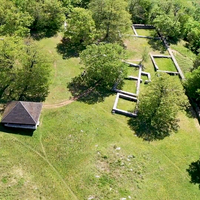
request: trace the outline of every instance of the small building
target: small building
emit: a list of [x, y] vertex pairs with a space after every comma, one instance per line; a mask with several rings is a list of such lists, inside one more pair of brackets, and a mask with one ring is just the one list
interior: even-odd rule
[[42, 103], [38, 102], [17, 101], [16, 101], [12, 101], [7, 105], [2, 117], [1, 123], [5, 125], [4, 126], [8, 127], [19, 128], [29, 129], [33, 129], [35, 130], [39, 124], [39, 119], [42, 107]]

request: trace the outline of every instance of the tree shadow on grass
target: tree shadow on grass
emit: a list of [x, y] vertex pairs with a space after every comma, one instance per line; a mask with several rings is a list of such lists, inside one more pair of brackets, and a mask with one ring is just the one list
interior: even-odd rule
[[178, 119], [176, 123], [174, 123], [169, 129], [169, 127], [164, 125], [159, 127], [160, 126], [155, 126], [151, 125], [151, 121], [144, 121], [143, 118], [139, 117], [135, 117], [137, 118], [130, 118], [128, 122], [128, 124], [133, 131], [134, 129], [135, 134], [140, 138], [141, 138], [146, 141], [162, 140], [166, 137], [170, 136], [170, 134], [172, 131], [177, 132], [179, 127], [178, 123]]
[[186, 113], [187, 117], [192, 118], [197, 118], [197, 117], [196, 113], [191, 105], [189, 105], [186, 109]]
[[41, 30], [32, 30], [30, 31], [31, 37], [35, 40], [40, 40], [44, 38], [49, 38], [54, 36], [57, 35], [57, 30], [49, 29], [45, 29]]
[[105, 98], [109, 96], [113, 93], [112, 91], [107, 89], [103, 86], [101, 85], [99, 81], [88, 83], [84, 80], [84, 77], [80, 75], [81, 76], [74, 77], [70, 83], [68, 83], [67, 87], [71, 93], [74, 99], [77, 99], [77, 101], [86, 102], [84, 103], [90, 104], [94, 104], [99, 102], [103, 102]]
[[190, 104], [191, 105], [187, 107], [186, 112], [187, 117], [192, 118], [196, 118], [198, 121], [200, 125], [200, 117], [198, 117], [199, 111], [199, 106], [197, 105], [200, 105], [200, 101], [199, 103], [194, 101], [193, 99], [189, 98]]
[[152, 40], [152, 39], [148, 41], [148, 43], [151, 47], [152, 48], [155, 50], [160, 51], [160, 53], [163, 53], [167, 50], [162, 41], [163, 40]]
[[0, 122], [0, 132], [2, 132], [6, 133], [19, 135], [28, 136], [32, 137], [34, 132], [34, 130], [25, 129], [13, 128], [6, 127], [2, 124]]
[[70, 39], [66, 38], [62, 38], [61, 43], [58, 44], [56, 48], [57, 48], [57, 52], [62, 55], [63, 59], [66, 59], [72, 57], [78, 57], [80, 52], [85, 49], [81, 44], [75, 44], [71, 43]]
[[187, 171], [191, 178], [191, 179], [190, 183], [197, 184], [199, 185], [199, 189], [200, 189], [200, 159], [195, 162], [192, 162], [189, 166], [189, 168], [185, 171]]

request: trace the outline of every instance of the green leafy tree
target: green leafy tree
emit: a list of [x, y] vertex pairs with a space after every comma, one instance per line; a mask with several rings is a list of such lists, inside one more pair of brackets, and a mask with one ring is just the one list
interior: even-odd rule
[[23, 47], [23, 51], [21, 56], [19, 59], [19, 61], [21, 65], [20, 69], [17, 70], [17, 76], [14, 87], [15, 87], [15, 94], [19, 94], [16, 97], [17, 99], [22, 100], [40, 101], [44, 101], [48, 94], [50, 81], [50, 75], [51, 59], [49, 58], [40, 51], [38, 46], [33, 42], [31, 41], [27, 41], [25, 45]]
[[9, 38], [4, 38], [1, 40], [0, 41], [0, 76], [0, 98], [1, 100], [3, 95], [4, 97], [8, 92], [8, 88], [13, 81], [14, 83], [14, 81], [16, 77], [16, 70], [17, 70], [15, 65], [16, 61], [17, 53], [19, 53], [20, 42], [15, 39], [17, 38], [7, 37]]
[[187, 1], [179, 0], [164, 0], [160, 1], [154, 2], [150, 13], [149, 16], [149, 23], [151, 23], [163, 34], [175, 40], [177, 40], [181, 38], [183, 38], [185, 30], [184, 29], [187, 22], [189, 18], [194, 11], [194, 7], [191, 2]]
[[149, 16], [151, 8], [152, 8], [152, 4], [153, 4], [151, 0], [129, 0], [129, 4], [128, 9], [129, 7], [129, 13], [131, 14], [131, 18], [132, 22], [136, 24], [136, 23], [140, 24], [138, 23], [148, 23]]
[[1, 101], [17, 100], [21, 100], [42, 101], [44, 100], [48, 93], [48, 89], [50, 82], [50, 64], [51, 60], [41, 52], [39, 47], [34, 43], [29, 41], [24, 42], [24, 41], [14, 38], [9, 38], [4, 39], [0, 44], [0, 61], [2, 61], [0, 66], [1, 70], [0, 77], [0, 97]]
[[199, 26], [200, 28], [200, 24], [199, 22], [197, 27], [196, 25], [196, 27], [191, 29], [188, 33], [187, 35], [187, 39], [189, 43], [189, 45], [188, 45], [190, 49], [196, 53], [199, 53], [200, 49], [200, 30]]
[[153, 21], [154, 26], [158, 29], [160, 33], [166, 36], [168, 36], [172, 38], [179, 38], [180, 34], [181, 34], [180, 31], [180, 22], [175, 19], [169, 15], [165, 14], [161, 14], [163, 15], [158, 15]]
[[8, 1], [0, 0], [0, 34], [3, 35], [11, 36], [15, 35], [20, 36], [27, 36], [29, 33], [29, 28], [33, 20], [29, 13], [20, 11], [11, 1]]
[[198, 68], [194, 70], [187, 75], [187, 79], [185, 83], [186, 91], [189, 96], [190, 97], [192, 98], [196, 101], [200, 103], [200, 67], [198, 67]]
[[106, 40], [104, 41], [114, 42], [120, 40], [120, 35], [119, 33], [123, 34], [124, 33], [130, 28], [131, 24], [130, 15], [127, 11], [128, 3], [123, 0], [92, 0], [90, 4], [89, 3], [89, 8], [92, 12], [93, 14], [93, 18], [95, 22], [97, 31], [98, 31], [100, 40]]
[[195, 61], [194, 62], [194, 69], [198, 69], [196, 68], [200, 67], [200, 52], [198, 56], [197, 56]]
[[138, 136], [150, 141], [151, 140], [162, 139], [170, 134], [170, 132], [177, 130], [178, 126], [177, 114], [180, 109], [185, 108], [185, 105], [187, 105], [187, 97], [185, 96], [183, 88], [180, 82], [172, 77], [166, 74], [162, 74], [154, 78], [152, 82], [148, 85], [145, 91], [139, 97], [138, 112], [138, 117], [129, 121], [130, 126], [133, 128]]
[[67, 8], [67, 10], [71, 10], [74, 6], [75, 7], [87, 8], [89, 3], [90, 3], [90, 0], [59, 0], [62, 2], [63, 6]]
[[23, 11], [25, 13], [29, 13], [29, 14], [33, 19], [33, 21], [30, 26], [31, 31], [35, 31], [40, 33], [53, 35], [54, 34], [60, 29], [64, 22], [65, 18], [65, 10], [62, 6], [61, 2], [57, 0], [37, 0], [39, 1], [31, 0], [25, 0], [23, 1], [15, 0], [15, 3], [19, 9]]
[[100, 45], [95, 45], [95, 44], [87, 46], [86, 50], [83, 51], [80, 55], [81, 60], [85, 67], [86, 79], [86, 80], [89, 84], [93, 84], [97, 82], [105, 87], [105, 89], [111, 89], [112, 86], [117, 82], [121, 83], [126, 74], [126, 64], [121, 61], [126, 58], [126, 54], [124, 49], [120, 46], [117, 44], [110, 44], [112, 43], [105, 44], [101, 43]]
[[74, 8], [68, 17], [69, 17], [67, 20], [67, 29], [65, 32], [65, 33], [64, 37], [69, 40], [69, 41], [74, 47], [79, 48], [77, 47], [82, 46], [84, 47], [93, 42], [95, 37], [95, 31], [96, 33], [95, 27], [95, 23], [93, 19], [92, 20], [92, 15], [90, 11], [83, 8], [77, 8]]

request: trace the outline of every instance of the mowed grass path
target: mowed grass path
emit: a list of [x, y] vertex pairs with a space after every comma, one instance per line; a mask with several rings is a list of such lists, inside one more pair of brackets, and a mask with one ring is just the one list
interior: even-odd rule
[[[161, 141], [156, 141], [149, 143], [135, 136], [133, 131], [129, 127], [127, 122], [129, 118], [123, 116], [111, 114], [112, 107], [116, 96], [112, 95], [103, 102], [89, 105], [82, 102], [74, 102], [68, 105], [58, 109], [43, 109], [42, 111], [40, 127], [34, 132], [32, 137], [24, 135], [24, 131], [18, 130], [14, 132], [20, 134], [6, 133], [4, 128], [0, 126], [0, 156], [0, 199], [65, 199], [69, 200], [78, 199], [82, 200], [93, 199], [114, 199], [128, 198], [141, 200], [152, 199], [194, 200], [199, 199], [200, 191], [197, 185], [190, 184], [190, 178], [186, 170], [191, 163], [199, 159], [200, 152], [199, 140], [200, 142], [200, 130], [197, 120], [189, 116], [185, 113], [179, 112], [180, 123], [180, 127], [179, 131]], [[80, 67], [78, 58], [74, 58], [63, 60], [61, 56], [56, 53], [55, 48], [57, 42], [59, 42], [59, 38], [51, 38], [40, 41], [45, 45], [46, 50], [52, 51], [57, 63], [55, 72], [53, 82], [49, 96], [46, 102], [53, 104], [63, 100], [68, 99], [71, 95], [66, 88], [66, 84], [74, 76], [79, 73]], [[153, 73], [153, 66], [149, 59], [145, 64], [145, 70]], [[144, 47], [151, 48], [145, 39], [143, 44], [140, 39], [140, 43]], [[131, 59], [140, 59], [138, 51]], [[70, 68], [65, 67], [71, 62]], [[142, 83], [141, 88], [145, 87]], [[62, 92], [58, 92], [59, 88]]]
[[49, 39], [50, 38], [45, 38], [39, 41], [39, 45], [40, 45], [42, 50], [48, 55], [49, 55], [49, 58], [52, 62], [52, 79], [51, 81], [50, 92], [45, 102], [45, 103], [49, 104], [54, 103], [59, 103], [71, 97], [71, 94], [68, 92], [67, 85], [71, 80], [74, 77], [81, 73], [80, 66], [81, 68], [79, 57], [72, 57], [68, 59], [63, 59], [61, 54], [58, 53], [56, 48], [58, 43], [61, 43], [62, 35], [60, 34], [56, 36]]

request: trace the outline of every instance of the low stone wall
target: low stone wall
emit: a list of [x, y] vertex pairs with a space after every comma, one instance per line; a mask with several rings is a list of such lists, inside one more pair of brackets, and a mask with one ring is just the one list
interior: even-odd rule
[[171, 49], [169, 47], [168, 50], [169, 54], [170, 54], [175, 66], [176, 66], [177, 71], [178, 71], [181, 78], [183, 81], [185, 78], [185, 77], [177, 62], [173, 54]]
[[158, 37], [147, 36], [137, 35], [133, 35], [133, 37], [142, 38], [152, 39], [156, 40], [160, 40], [160, 38]]
[[155, 27], [151, 25], [141, 24], [133, 24], [134, 28], [137, 29], [155, 29]]
[[153, 57], [153, 55], [149, 54], [151, 59], [156, 71], [159, 70], [158, 66], [157, 66]]
[[126, 116], [133, 117], [137, 117], [137, 114], [133, 112], [134, 113], [123, 110], [117, 108], [117, 105], [120, 97], [121, 98], [131, 101], [133, 101], [137, 102], [137, 98], [135, 97], [131, 97], [131, 96], [118, 93], [117, 94], [114, 105], [112, 111], [112, 113], [117, 113], [122, 114]]
[[[128, 80], [138, 80], [138, 77], [130, 76], [129, 75], [128, 77], [124, 79]], [[142, 79], [140, 79], [141, 84], [142, 83]]]
[[133, 63], [125, 61], [122, 61], [125, 63], [131, 66], [136, 67], [140, 67], [140, 65], [138, 64]]
[[127, 95], [134, 97], [138, 96], [136, 95], [138, 94], [128, 92], [114, 88], [112, 90], [115, 92]]
[[160, 54], [162, 55], [151, 55], [155, 58], [171, 58], [171, 56], [169, 55], [164, 55]]
[[142, 66], [140, 66], [139, 69], [138, 78], [136, 92], [137, 97], [139, 95], [140, 87], [141, 74], [142, 70]]
[[157, 72], [162, 72], [172, 75], [179, 75], [179, 72], [168, 71], [162, 70], [157, 70]]
[[142, 71], [141, 70], [141, 75], [144, 75], [148, 77], [148, 81], [151, 81], [151, 77], [150, 73]]
[[137, 32], [133, 24], [132, 27], [132, 28], [135, 35], [138, 36]]

